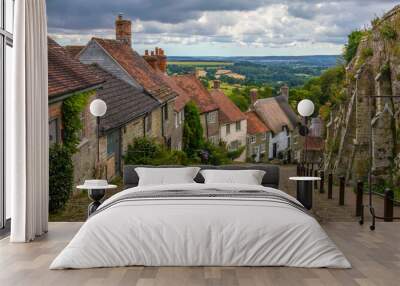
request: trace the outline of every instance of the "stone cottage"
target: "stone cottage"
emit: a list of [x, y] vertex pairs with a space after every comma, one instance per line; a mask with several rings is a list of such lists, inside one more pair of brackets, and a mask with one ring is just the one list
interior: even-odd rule
[[116, 21], [116, 40], [108, 39], [92, 38], [89, 42], [76, 56], [82, 63], [89, 64], [95, 63], [103, 69], [118, 78], [126, 82], [134, 87], [147, 93], [159, 102], [161, 105], [145, 116], [145, 136], [153, 137], [170, 148], [179, 148], [180, 142], [175, 142], [173, 147], [172, 136], [175, 127], [174, 122], [174, 102], [177, 95], [171, 88], [166, 81], [163, 73], [158, 71], [151, 67], [145, 59], [132, 49], [131, 45], [132, 41], [131, 24], [130, 20], [123, 19], [122, 15], [119, 15]]
[[[97, 92], [104, 82], [103, 78], [95, 74], [86, 66], [82, 64], [77, 60], [72, 58], [66, 50], [49, 37], [48, 40], [48, 73], [49, 117], [49, 144], [63, 144], [64, 125], [62, 109], [63, 103], [66, 99], [82, 92], [93, 91]], [[82, 182], [84, 179], [91, 178], [94, 173], [97, 152], [96, 135], [96, 121], [94, 117], [90, 115], [88, 105], [81, 115], [81, 119], [83, 127], [80, 133], [80, 143], [77, 148], [77, 152], [73, 155], [74, 173], [74, 180], [75, 184]], [[96, 97], [96, 92], [89, 98], [89, 102]]]
[[[234, 151], [238, 150], [241, 146], [246, 146], [247, 128], [247, 122], [246, 115], [227, 97], [219, 87], [219, 81], [214, 81], [213, 89], [210, 92], [213, 100], [217, 105], [219, 110], [220, 138], [221, 141], [225, 142], [229, 151]], [[244, 162], [246, 158], [246, 154], [245, 149], [244, 152], [235, 160], [239, 161]]]
[[255, 111], [260, 118], [270, 131], [268, 154], [269, 159], [278, 159], [291, 162], [293, 156], [292, 152], [293, 142], [293, 138], [296, 133], [299, 122], [298, 117], [289, 104], [289, 89], [285, 85], [281, 90], [281, 94], [278, 96], [263, 99], [259, 99], [251, 104], [251, 109]]
[[[247, 148], [246, 152], [248, 160], [255, 162], [259, 162], [268, 159], [269, 155], [268, 153], [269, 149], [269, 144], [270, 130], [261, 119], [254, 110], [251, 109], [245, 113], [247, 120]], [[250, 92], [250, 98], [253, 103], [257, 101], [257, 90], [253, 88]], [[255, 106], [251, 103], [251, 107]]]
[[105, 101], [107, 105], [107, 111], [105, 115], [100, 118], [100, 144], [99, 153], [100, 161], [107, 166], [105, 171], [107, 179], [112, 178], [122, 172], [123, 162], [123, 157], [127, 151], [128, 145], [132, 143], [135, 138], [145, 137], [146, 131], [146, 118], [161, 105], [159, 101], [142, 89], [137, 88], [118, 78], [100, 67], [96, 64], [92, 64], [89, 68], [93, 73], [98, 75], [105, 80], [101, 89], [98, 90], [97, 97]]
[[172, 77], [173, 79], [180, 88], [186, 92], [186, 97], [181, 97], [178, 101], [181, 106], [183, 104], [179, 101], [187, 101], [191, 100], [196, 103], [199, 109], [201, 117], [200, 118], [204, 134], [204, 138], [217, 145], [220, 141], [219, 116], [219, 107], [214, 101], [210, 93], [203, 85], [199, 79], [195, 75], [189, 74], [187, 75], [181, 75]]

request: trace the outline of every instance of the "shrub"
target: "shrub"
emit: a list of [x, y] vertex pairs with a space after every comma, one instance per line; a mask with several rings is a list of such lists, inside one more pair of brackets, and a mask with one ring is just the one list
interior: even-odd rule
[[355, 56], [357, 52], [357, 50], [362, 38], [366, 35], [366, 31], [356, 30], [349, 34], [348, 38], [348, 42], [345, 46], [343, 56], [347, 63], [350, 63], [351, 61]]
[[373, 49], [369, 47], [365, 47], [367, 48], [362, 49], [361, 53], [361, 57], [364, 59], [366, 59], [373, 56]]
[[64, 146], [56, 144], [50, 147], [49, 154], [49, 212], [54, 213], [59, 210], [63, 208], [68, 200], [72, 191], [73, 185], [73, 165], [70, 151]]
[[388, 40], [395, 40], [397, 37], [397, 33], [393, 26], [388, 23], [386, 23], [382, 25], [380, 29], [380, 33], [382, 36], [384, 38]]
[[186, 105], [184, 110], [185, 116], [184, 124], [183, 129], [183, 139], [182, 137], [183, 145], [183, 150], [189, 158], [195, 158], [198, 152], [201, 148], [204, 143], [203, 134], [203, 129], [200, 120], [200, 113], [195, 103], [191, 101]]
[[146, 138], [135, 138], [132, 144], [128, 145], [128, 147], [124, 160], [125, 164], [140, 165], [168, 165], [172, 164], [187, 165], [189, 161], [185, 153], [181, 151], [171, 150], [166, 149], [163, 145], [157, 143], [154, 139]]

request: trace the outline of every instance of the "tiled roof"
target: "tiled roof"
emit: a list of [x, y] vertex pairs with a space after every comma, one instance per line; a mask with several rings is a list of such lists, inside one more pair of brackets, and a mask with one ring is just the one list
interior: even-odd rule
[[180, 111], [184, 108], [187, 103], [191, 100], [191, 96], [190, 93], [181, 88], [178, 83], [176, 77], [166, 76], [168, 75], [163, 75], [168, 84], [172, 90], [174, 90], [177, 94], [178, 95], [175, 100], [174, 105], [174, 110], [179, 112]]
[[254, 111], [249, 111], [245, 113], [245, 114], [247, 118], [247, 133], [253, 135], [261, 133], [265, 133], [271, 130], [269, 130], [269, 129], [262, 121]]
[[322, 151], [324, 148], [324, 142], [323, 138], [319, 137], [307, 136], [305, 138], [305, 143], [304, 148], [307, 148], [307, 150], [314, 151]]
[[67, 45], [69, 46], [65, 46], [65, 48], [70, 55], [74, 58], [76, 58], [78, 55], [82, 50], [85, 46], [77, 45]]
[[275, 97], [257, 100], [254, 106], [255, 110], [264, 123], [275, 133], [278, 133], [282, 131], [284, 126], [288, 126], [289, 130], [293, 130], [296, 127], [298, 120], [297, 116], [286, 101], [278, 96], [279, 97]]
[[246, 119], [246, 116], [221, 90], [217, 89], [214, 89], [210, 91], [212, 98], [219, 108], [219, 118], [221, 123], [231, 123], [242, 120]]
[[150, 93], [161, 102], [164, 102], [178, 96], [168, 85], [160, 74], [160, 73], [156, 71], [135, 51], [129, 46], [121, 43], [116, 40], [96, 38], [93, 38], [116, 62], [135, 80], [141, 85]]
[[190, 94], [190, 98], [196, 103], [199, 108], [201, 113], [204, 113], [216, 110], [218, 109], [218, 105], [214, 101], [210, 93], [196, 77], [195, 75], [181, 75], [179, 76], [175, 76], [174, 79], [178, 86], [182, 88], [186, 93]]
[[66, 94], [90, 88], [100, 84], [104, 81], [102, 78], [92, 73], [88, 68], [88, 67], [81, 63], [77, 60], [72, 58], [66, 50], [52, 39], [48, 36], [48, 91], [49, 97], [52, 97]]
[[119, 79], [101, 68], [97, 65], [93, 64], [93, 65], [88, 66], [93, 72], [104, 78], [103, 88], [98, 90], [97, 95], [107, 103], [107, 111], [104, 117], [101, 118], [100, 127], [102, 131], [107, 131], [121, 126], [152, 110], [160, 105], [158, 101], [148, 94], [136, 88], [124, 81]]

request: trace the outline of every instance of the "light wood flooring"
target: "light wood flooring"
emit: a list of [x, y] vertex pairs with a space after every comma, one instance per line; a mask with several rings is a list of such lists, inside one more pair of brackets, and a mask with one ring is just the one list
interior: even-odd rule
[[135, 267], [100, 269], [51, 271], [47, 268], [51, 262], [78, 230], [82, 223], [50, 223], [50, 229], [48, 234], [32, 243], [26, 244], [10, 244], [7, 238], [0, 241], [0, 286], [37, 285], [67, 286], [84, 285], [133, 285], [142, 286], [165, 285], [169, 286], [192, 285], [225, 285], [230, 286], [241, 285], [245, 286], [278, 285], [380, 285], [385, 286], [400, 285], [400, 223], [378, 223], [376, 232], [369, 231], [368, 225], [360, 226], [355, 222], [332, 222], [323, 224], [324, 228], [354, 266], [350, 270], [331, 269], [309, 269], [278, 267]]

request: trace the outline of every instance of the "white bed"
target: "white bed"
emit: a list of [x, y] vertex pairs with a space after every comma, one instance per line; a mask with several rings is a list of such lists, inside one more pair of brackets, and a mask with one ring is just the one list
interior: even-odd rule
[[211, 189], [219, 191], [264, 191], [270, 195], [284, 197], [294, 203], [298, 203], [294, 198], [278, 190], [261, 186], [230, 184], [201, 184], [193, 183], [158, 186], [142, 186], [128, 189], [113, 196], [103, 203], [96, 214], [88, 219], [73, 239], [51, 264], [50, 269], [108, 267], [135, 265], [154, 266], [276, 266], [311, 267], [350, 268], [351, 265], [314, 218], [293, 205], [272, 199], [237, 197], [199, 197], [181, 196], [124, 200], [122, 198], [148, 191], [161, 192], [170, 190], [207, 192]]

